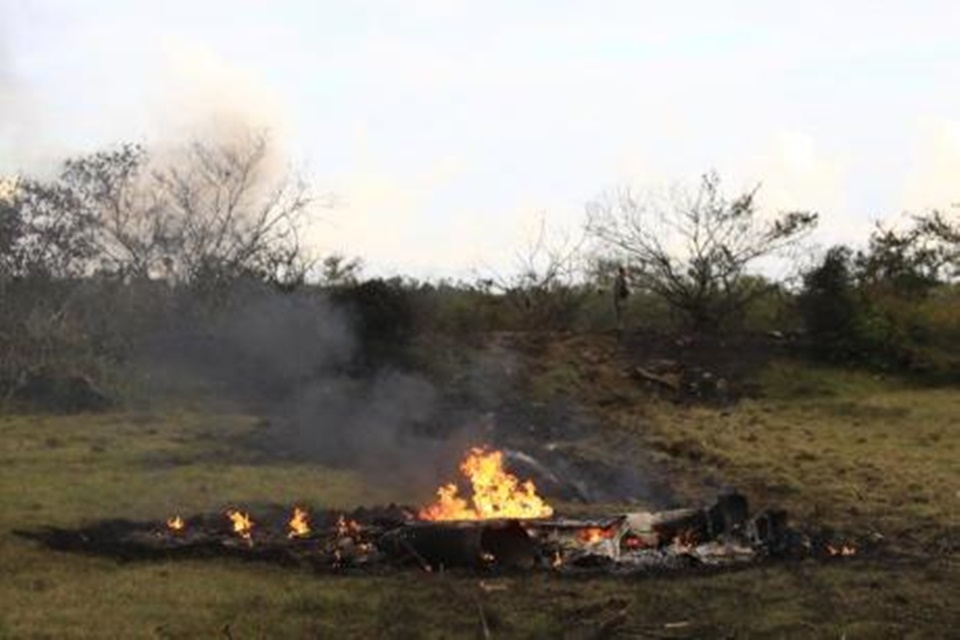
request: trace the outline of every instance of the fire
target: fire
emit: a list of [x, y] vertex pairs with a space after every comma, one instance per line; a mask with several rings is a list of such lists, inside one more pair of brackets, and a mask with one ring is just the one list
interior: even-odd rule
[[301, 537], [310, 533], [310, 530], [307, 511], [298, 507], [294, 507], [293, 514], [288, 523], [290, 530], [288, 534], [289, 538]]
[[226, 513], [232, 523], [233, 531], [248, 542], [252, 542], [251, 534], [254, 523], [248, 514], [235, 510], [231, 510]]
[[175, 516], [166, 520], [166, 525], [170, 530], [175, 532], [179, 532], [183, 530], [185, 526], [184, 520], [182, 519], [180, 515], [175, 515]]
[[615, 534], [614, 528], [589, 527], [579, 531], [577, 535], [579, 542], [586, 544], [594, 544], [604, 540], [613, 538]]
[[621, 541], [622, 548], [633, 551], [641, 549], [651, 548], [656, 546], [656, 543], [652, 542], [637, 535], [630, 534], [623, 537]]
[[352, 519], [348, 520], [342, 513], [338, 518], [336, 525], [336, 530], [338, 538], [353, 537], [360, 532], [361, 526], [359, 523]]
[[461, 471], [471, 484], [473, 493], [469, 501], [458, 495], [458, 487], [453, 482], [438, 488], [436, 502], [420, 510], [419, 517], [424, 520], [437, 521], [460, 520], [479, 520], [497, 518], [529, 518], [548, 517], [553, 514], [553, 508], [537, 495], [534, 483], [529, 480], [522, 482], [515, 476], [503, 470], [503, 452], [476, 447], [470, 450], [460, 466]]
[[827, 550], [830, 556], [840, 556], [844, 557], [856, 555], [857, 551], [856, 547], [843, 544], [839, 547], [835, 547], [831, 545], [827, 545]]

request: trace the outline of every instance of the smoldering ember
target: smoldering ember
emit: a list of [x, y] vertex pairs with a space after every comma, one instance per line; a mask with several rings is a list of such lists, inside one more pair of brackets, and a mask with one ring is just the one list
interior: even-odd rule
[[160, 523], [110, 519], [77, 529], [50, 528], [18, 532], [56, 549], [109, 556], [122, 560], [197, 558], [223, 556], [300, 566], [320, 572], [351, 574], [409, 568], [429, 572], [461, 569], [485, 573], [536, 570], [573, 574], [604, 572], [623, 574], [729, 568], [781, 559], [851, 557], [877, 547], [877, 540], [855, 543], [826, 532], [810, 534], [789, 526], [785, 510], [767, 510], [751, 515], [745, 496], [735, 492], [724, 493], [711, 505], [665, 511], [600, 514], [590, 517], [562, 517], [538, 493], [532, 480], [521, 481], [505, 468], [502, 451], [477, 446], [468, 451], [460, 467], [471, 494], [461, 498], [456, 482], [439, 488], [436, 503], [417, 509], [394, 505], [342, 512], [295, 506], [288, 512], [281, 507], [270, 507], [255, 515], [234, 507], [221, 514], [173, 515]]

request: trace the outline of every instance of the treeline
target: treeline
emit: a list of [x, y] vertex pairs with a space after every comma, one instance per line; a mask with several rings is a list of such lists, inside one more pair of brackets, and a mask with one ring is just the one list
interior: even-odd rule
[[956, 284], [960, 269], [960, 225], [949, 220], [942, 212], [934, 212], [913, 217], [905, 229], [898, 230], [877, 226], [864, 249], [855, 250], [845, 245], [829, 248], [818, 264], [803, 273], [802, 288], [796, 297], [796, 305], [811, 340], [811, 351], [816, 357], [837, 362], [853, 362], [891, 369], [949, 373], [955, 374], [959, 363], [956, 359], [960, 336], [960, 287]]
[[255, 136], [228, 143], [197, 143], [155, 159], [141, 145], [127, 145], [65, 161], [55, 179], [20, 177], [3, 185], [0, 206], [0, 400], [44, 398], [83, 389], [92, 381], [124, 380], [124, 367], [148, 337], [177, 328], [207, 327], [236, 296], [238, 288], [260, 287], [275, 291], [292, 291], [304, 284], [311, 263], [298, 236], [314, 202], [304, 182], [273, 169], [266, 137]]
[[[623, 331], [645, 330], [715, 336], [744, 331], [775, 331], [795, 336], [809, 355], [838, 362], [905, 370], [955, 370], [953, 344], [960, 344], [960, 292], [957, 287], [960, 225], [955, 214], [935, 211], [912, 217], [906, 228], [878, 227], [861, 248], [833, 247], [814, 261], [806, 243], [819, 218], [814, 212], [795, 211], [761, 216], [754, 190], [727, 198], [716, 174], [707, 174], [694, 189], [654, 197], [624, 189], [605, 193], [588, 205], [582, 236], [552, 238], [544, 225], [508, 274], [486, 274], [468, 282], [364, 278], [360, 260], [310, 255], [301, 238], [312, 212], [327, 204], [291, 173], [276, 170], [266, 137], [253, 136], [228, 143], [197, 143], [157, 158], [139, 145], [128, 145], [67, 160], [53, 179], [23, 177], [0, 184], [0, 400], [30, 400], [95, 385], [120, 386], [149, 345], [204, 353], [207, 359], [230, 358], [231, 345], [219, 343], [228, 315], [243, 306], [276, 304], [314, 321], [288, 322], [277, 329], [264, 322], [259, 335], [276, 330], [304, 343], [322, 338], [327, 305], [348, 322], [358, 345], [347, 358], [353, 364], [403, 357], [404, 347], [415, 334], [533, 330], [607, 331], [614, 329], [613, 284], [618, 277], [631, 293], [623, 302]], [[762, 276], [758, 265], [771, 260], [790, 267], [791, 276], [778, 281]]]

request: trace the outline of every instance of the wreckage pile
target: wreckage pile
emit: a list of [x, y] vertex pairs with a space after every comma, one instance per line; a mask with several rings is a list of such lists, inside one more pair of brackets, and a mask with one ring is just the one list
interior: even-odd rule
[[429, 572], [460, 568], [476, 570], [544, 570], [566, 572], [598, 570], [623, 573], [741, 565], [775, 557], [853, 555], [855, 547], [814, 540], [788, 527], [786, 513], [777, 509], [750, 516], [746, 499], [738, 493], [724, 494], [708, 507], [657, 512], [636, 512], [596, 518], [555, 518], [553, 508], [538, 495], [532, 481], [521, 482], [504, 469], [500, 451], [472, 448], [460, 467], [473, 489], [469, 499], [461, 497], [455, 482], [439, 488], [436, 502], [417, 511], [395, 506], [342, 512], [311, 510], [299, 505], [289, 512], [274, 510], [256, 517], [235, 508], [220, 514], [170, 518], [163, 522], [105, 521], [80, 529], [49, 528], [20, 533], [56, 549], [104, 555], [126, 560], [158, 558], [236, 557], [297, 565], [328, 572], [376, 572], [410, 565]]
[[725, 495], [709, 508], [648, 513], [644, 512], [590, 519], [505, 519], [434, 521], [418, 519], [411, 510], [394, 506], [375, 509], [359, 509], [351, 513], [314, 512], [297, 506], [286, 522], [274, 516], [261, 519], [233, 509], [223, 515], [170, 518], [167, 522], [104, 521], [81, 529], [50, 528], [21, 534], [39, 540], [52, 548], [111, 556], [122, 560], [228, 556], [307, 566], [317, 570], [342, 571], [414, 566], [429, 572], [454, 568], [574, 571], [600, 567], [617, 572], [629, 572], [740, 564], [780, 555], [803, 553], [810, 548], [802, 537], [787, 528], [784, 512], [767, 512], [748, 518], [745, 498], [736, 493]]

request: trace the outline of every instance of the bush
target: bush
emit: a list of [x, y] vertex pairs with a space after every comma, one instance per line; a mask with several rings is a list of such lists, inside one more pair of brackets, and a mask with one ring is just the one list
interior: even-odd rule
[[333, 302], [344, 307], [353, 321], [358, 343], [360, 359], [367, 364], [377, 361], [403, 359], [410, 339], [414, 333], [416, 316], [413, 295], [400, 278], [386, 280], [378, 278], [364, 281], [360, 283], [337, 287], [331, 291], [331, 298]]
[[950, 343], [949, 336], [960, 335], [960, 314], [957, 310], [954, 288], [947, 285], [931, 286], [919, 297], [915, 288], [895, 286], [894, 282], [876, 279], [875, 273], [862, 273], [858, 267], [863, 264], [862, 254], [855, 258], [853, 252], [845, 247], [833, 247], [825, 256], [821, 264], [805, 274], [803, 289], [798, 298], [799, 311], [808, 335], [810, 351], [817, 357], [828, 361], [860, 364], [887, 369], [910, 370], [929, 370], [935, 366], [934, 361], [950, 362], [940, 356]]
[[860, 312], [851, 266], [852, 252], [846, 247], [834, 247], [829, 250], [820, 264], [805, 274], [803, 280], [803, 289], [798, 299], [798, 306], [815, 355], [830, 360], [849, 360], [858, 352], [858, 316]]

